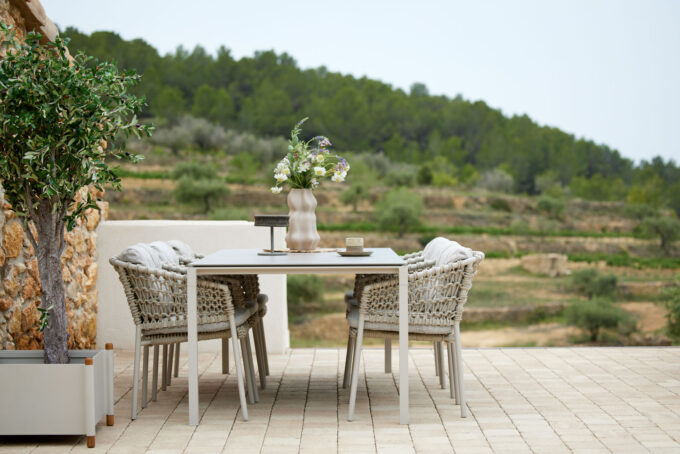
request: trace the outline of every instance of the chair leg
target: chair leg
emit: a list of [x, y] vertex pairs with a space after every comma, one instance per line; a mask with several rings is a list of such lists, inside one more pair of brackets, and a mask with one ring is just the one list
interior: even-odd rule
[[268, 377], [270, 374], [267, 349], [265, 333], [263, 321], [263, 318], [260, 318], [258, 322], [259, 324], [260, 344], [262, 351], [263, 355], [266, 374]]
[[348, 421], [352, 421], [354, 417], [355, 406], [358, 382], [358, 378], [361, 359], [361, 353], [363, 337], [364, 323], [364, 314], [360, 314], [357, 333], [354, 358], [352, 366], [352, 378], [350, 396], [348, 417]]
[[257, 367], [260, 380], [260, 385], [262, 389], [266, 389], [266, 368], [264, 362], [262, 347], [261, 345], [260, 328], [258, 324], [255, 324], [253, 332], [253, 339], [255, 346], [255, 354], [257, 362]]
[[149, 350], [150, 346], [146, 345], [143, 350], [142, 371], [142, 401], [141, 405], [142, 409], [146, 408], [148, 400], [148, 372]]
[[168, 344], [163, 344], [163, 355], [162, 360], [161, 383], [161, 390], [165, 392], [167, 385], [167, 368], [168, 348]]
[[392, 353], [392, 340], [390, 339], [385, 339], [384, 343], [385, 367], [384, 365], [385, 373], [391, 373]]
[[171, 384], [173, 372], [174, 354], [175, 343], [171, 343], [169, 346], [168, 360], [167, 377], [167, 385], [170, 386]]
[[141, 328], [138, 324], [136, 328], [135, 349], [134, 359], [133, 374], [133, 390], [131, 412], [131, 419], [135, 420], [137, 416], [138, 397], [139, 379], [141, 340]]
[[179, 364], [180, 354], [180, 347], [181, 343], [177, 342], [175, 345], [174, 369], [174, 377], [178, 377]]
[[243, 378], [243, 374], [241, 368], [241, 355], [239, 349], [239, 344], [237, 336], [236, 326], [233, 317], [230, 320], [230, 328], [233, 353], [234, 351], [235, 368], [237, 379], [242, 416], [245, 422], [248, 420], [248, 413]]
[[244, 374], [246, 381], [246, 385], [248, 392], [249, 403], [251, 404], [255, 403], [253, 387], [253, 382], [252, 378], [250, 374], [250, 369], [248, 359], [246, 346], [245, 342], [245, 338], [241, 338], [240, 341], [241, 347], [241, 351], [243, 355]]
[[433, 342], [434, 358], [435, 368], [435, 372], [436, 376], [439, 376], [440, 374], [438, 357], [439, 351], [437, 347], [438, 342]]
[[259, 393], [256, 380], [256, 376], [253, 361], [253, 357], [252, 352], [249, 332], [247, 332], [245, 337], [246, 345], [246, 349], [248, 360], [248, 365], [250, 370], [250, 374], [253, 386], [254, 398], [256, 403], [259, 402]]
[[453, 400], [455, 396], [457, 401], [456, 392], [455, 388], [456, 388], [454, 376], [454, 369], [453, 350], [453, 346], [451, 342], [447, 342], [447, 356], [449, 379], [450, 392], [450, 396]]
[[343, 382], [343, 389], [346, 389], [351, 382], [352, 363], [354, 350], [354, 342], [355, 338], [350, 334], [348, 335], [347, 346], [346, 359], [345, 364]]
[[459, 402], [461, 409], [461, 417], [467, 417], [467, 409], [465, 401], [464, 388], [464, 375], [462, 358], [462, 354], [459, 321], [454, 324], [455, 339], [457, 374], [456, 380], [457, 382], [459, 398]]
[[455, 344], [457, 340], [454, 340], [451, 345], [451, 354], [453, 366], [454, 384], [455, 386], [453, 392], [453, 396], [455, 400], [455, 404], [459, 406], [459, 386], [458, 371], [457, 356]]
[[158, 381], [158, 373], [160, 354], [160, 345], [154, 345], [153, 362], [153, 366], [152, 389], [152, 401], [157, 401]]
[[440, 372], [439, 378], [441, 389], [445, 389], [446, 387], [445, 381], [446, 377], [444, 366], [443, 342], [437, 342], [438, 358], [438, 368]]
[[222, 374], [229, 374], [229, 355], [228, 340], [225, 336], [221, 341], [222, 341]]

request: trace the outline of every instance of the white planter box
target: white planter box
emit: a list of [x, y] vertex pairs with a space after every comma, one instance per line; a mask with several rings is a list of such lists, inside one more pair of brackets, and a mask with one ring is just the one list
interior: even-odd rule
[[108, 425], [114, 425], [113, 370], [113, 350], [109, 343], [106, 350], [70, 350], [71, 360], [69, 364], [43, 364], [43, 350], [0, 351], [0, 382], [3, 386], [4, 392], [0, 393], [0, 435], [87, 435], [87, 447], [95, 447], [95, 424], [106, 415]]

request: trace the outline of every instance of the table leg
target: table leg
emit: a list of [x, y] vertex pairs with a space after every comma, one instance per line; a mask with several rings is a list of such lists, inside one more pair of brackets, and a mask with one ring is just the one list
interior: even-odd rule
[[400, 424], [408, 424], [409, 420], [409, 404], [408, 363], [408, 270], [407, 265], [399, 267], [399, 354], [400, 406]]
[[199, 421], [198, 364], [197, 314], [197, 282], [196, 269], [192, 267], [187, 267], [187, 315], [188, 341], [187, 345], [188, 351], [188, 383], [189, 417], [189, 424], [193, 426], [197, 426]]

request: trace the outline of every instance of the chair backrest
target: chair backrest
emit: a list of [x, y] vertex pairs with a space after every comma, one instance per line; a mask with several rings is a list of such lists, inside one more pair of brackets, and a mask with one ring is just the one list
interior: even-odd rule
[[[482, 252], [472, 251], [471, 257], [437, 266], [432, 267], [409, 275], [408, 293], [409, 297], [409, 324], [424, 326], [451, 326], [457, 321], [461, 321], [464, 306], [467, 300], [468, 293], [472, 285], [472, 280], [484, 256]], [[360, 304], [361, 310], [365, 311], [367, 321], [398, 324], [398, 282], [393, 279], [367, 286], [364, 290]]]
[[179, 257], [169, 244], [158, 241], [150, 244], [139, 243], [127, 248], [117, 256], [110, 259], [111, 263], [116, 271], [123, 286], [134, 323], [142, 326], [142, 330], [186, 326], [186, 276], [169, 270], [163, 269], [164, 265], [179, 265]]

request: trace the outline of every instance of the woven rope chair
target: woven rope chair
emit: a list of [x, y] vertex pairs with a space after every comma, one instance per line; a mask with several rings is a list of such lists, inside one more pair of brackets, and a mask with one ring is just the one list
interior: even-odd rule
[[[444, 237], [436, 237], [427, 244], [422, 251], [418, 251], [403, 255], [402, 258], [408, 264], [409, 272], [420, 271], [434, 266], [442, 253], [452, 242]], [[346, 292], [345, 299], [348, 311], [358, 306], [358, 296], [365, 285], [383, 280], [385, 275], [362, 275], [361, 277], [357, 276], [353, 291]], [[444, 374], [440, 373], [442, 369], [443, 359], [443, 343], [436, 341], [433, 342], [435, 369], [435, 373], [440, 379], [440, 385], [444, 388], [446, 383]], [[347, 387], [351, 379], [352, 344], [353, 338], [348, 335], [348, 341], [343, 382], [343, 388]], [[392, 339], [385, 339], [384, 343], [385, 373], [391, 373], [391, 358], [392, 350], [391, 345]]]
[[[408, 274], [409, 340], [420, 340], [447, 343], [448, 367], [451, 395], [461, 407], [461, 417], [467, 417], [464, 395], [459, 325], [473, 278], [484, 256], [482, 252], [473, 251], [470, 258]], [[389, 339], [398, 339], [399, 310], [398, 305], [399, 284], [393, 274], [389, 279], [366, 285], [361, 292], [359, 299], [359, 307], [350, 311], [347, 316], [350, 336], [355, 337], [353, 351], [351, 387], [348, 420], [353, 420], [363, 337], [371, 337]]]
[[[207, 279], [211, 281], [228, 285], [232, 292], [235, 307], [247, 307], [255, 311], [257, 318], [253, 327], [253, 339], [255, 347], [255, 355], [258, 367], [261, 388], [266, 389], [266, 378], [269, 374], [269, 365], [263, 319], [267, 311], [268, 296], [260, 292], [258, 275], [215, 275], [213, 276], [201, 276], [199, 280]], [[196, 254], [191, 258], [184, 256], [179, 256], [180, 266], [165, 264], [165, 269], [186, 275], [186, 265], [204, 256]], [[227, 340], [223, 338], [222, 353], [222, 373], [229, 374], [229, 357]]]
[[[137, 415], [140, 350], [144, 347], [142, 383], [142, 407], [146, 407], [148, 380], [148, 355], [150, 346], [154, 346], [154, 368], [153, 399], [156, 399], [158, 360], [158, 346], [187, 342], [187, 275], [163, 269], [154, 269], [144, 266], [122, 261], [115, 257], [108, 260], [117, 272], [123, 287], [136, 328], [135, 349], [135, 359], [133, 377], [133, 401], [131, 417], [134, 421]], [[198, 340], [231, 338], [235, 353], [240, 340], [249, 395], [251, 404], [260, 399], [253, 379], [254, 370], [250, 353], [249, 331], [256, 323], [258, 318], [254, 310], [250, 310], [246, 307], [235, 308], [234, 302], [241, 299], [237, 292], [233, 293], [228, 285], [203, 278], [197, 282], [197, 300]], [[248, 420], [247, 405], [240, 361], [236, 361], [236, 369], [240, 401], [244, 420]]]
[[[357, 274], [355, 277], [354, 290], [345, 294], [346, 311], [346, 315], [354, 309], [358, 308], [358, 302], [364, 289], [367, 285], [386, 281], [394, 278], [394, 275], [388, 274]], [[353, 346], [355, 337], [350, 334], [348, 336], [345, 366], [343, 380], [343, 388], [347, 388], [351, 379], [351, 370]], [[435, 265], [435, 260], [421, 260], [413, 262], [408, 265], [408, 272], [411, 273], [424, 270]], [[386, 338], [384, 342], [385, 360], [385, 373], [391, 373], [391, 368], [392, 338]]]

